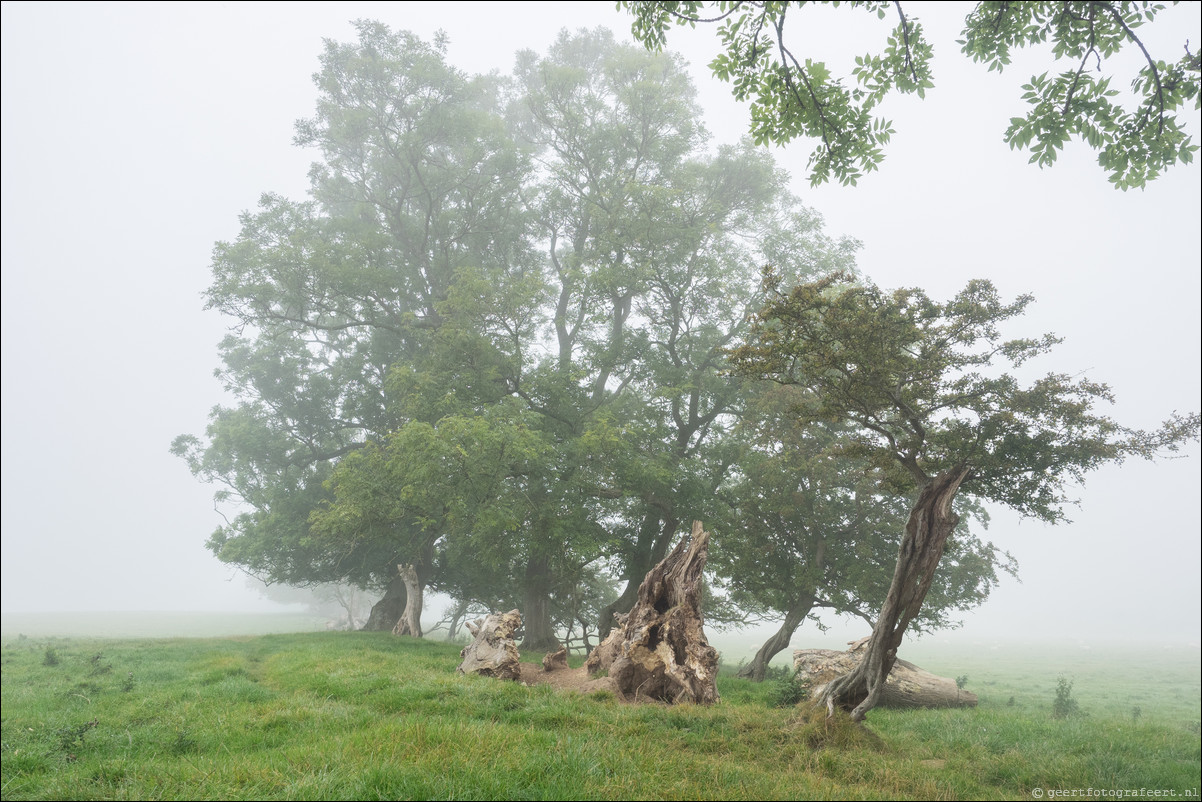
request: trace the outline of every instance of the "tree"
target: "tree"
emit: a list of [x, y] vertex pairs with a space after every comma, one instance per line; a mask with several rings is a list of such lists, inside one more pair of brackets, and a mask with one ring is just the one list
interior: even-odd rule
[[[794, 411], [804, 395], [797, 385], [766, 384], [741, 416], [740, 430], [749, 440], [749, 452], [738, 461], [737, 480], [723, 492], [731, 505], [711, 560], [737, 607], [782, 622], [739, 674], [759, 682], [764, 679], [769, 661], [786, 646], [807, 616], [821, 624], [819, 612], [858, 616], [871, 628], [888, 591], [889, 568], [895, 560], [909, 505], [906, 498], [882, 485], [880, 474], [858, 459], [831, 457], [843, 438], [855, 434], [844, 426], [799, 420]], [[988, 516], [978, 507], [962, 521], [951, 540], [924, 605], [911, 626], [922, 632], [954, 626], [954, 614], [983, 603], [997, 584], [999, 571], [1015, 574], [1014, 560], [968, 530], [970, 518], [983, 528]]]
[[[1153, 22], [1164, 6], [1142, 2], [979, 2], [966, 17], [960, 42], [962, 53], [998, 72], [1009, 64], [1012, 50], [1047, 43], [1055, 61], [1066, 69], [1054, 78], [1043, 72], [1025, 85], [1023, 98], [1031, 107], [1025, 117], [1012, 117], [1003, 139], [1013, 147], [1031, 149], [1031, 163], [1051, 165], [1062, 147], [1074, 136], [1098, 152], [1098, 163], [1119, 189], [1144, 186], [1173, 164], [1191, 162], [1197, 147], [1177, 116], [1179, 110], [1198, 105], [1202, 59], [1185, 44], [1184, 55], [1172, 63], [1153, 57], [1139, 37], [1139, 28]], [[786, 143], [798, 137], [820, 140], [809, 161], [811, 183], [817, 185], [833, 179], [849, 185], [878, 167], [894, 129], [877, 108], [891, 92], [922, 95], [933, 86], [931, 47], [918, 20], [906, 14], [900, 2], [852, 2], [847, 7], [884, 18], [896, 14], [897, 21], [880, 52], [858, 56], [850, 77], [835, 76], [826, 64], [797, 51], [789, 36], [805, 24], [801, 19], [814, 3], [675, 0], [668, 2], [621, 2], [634, 17], [632, 33], [650, 49], [663, 48], [669, 26], [717, 23], [721, 51], [709, 65], [716, 77], [731, 83], [734, 98], [750, 102], [751, 131], [757, 143]], [[1135, 104], [1128, 106], [1103, 72], [1103, 61], [1125, 48], [1138, 48], [1144, 64], [1129, 80]]]
[[527, 649], [547, 647], [586, 610], [613, 601], [607, 594], [580, 590], [615, 572], [627, 582], [627, 598], [678, 533], [680, 522], [708, 512], [738, 450], [728, 435], [740, 405], [742, 381], [723, 373], [724, 354], [762, 302], [757, 267], [769, 260], [798, 280], [852, 264], [856, 243], [824, 236], [820, 219], [783, 190], [787, 180], [767, 153], [746, 143], [710, 154], [681, 60], [619, 45], [605, 32], [564, 33], [546, 55], [520, 53], [513, 81], [464, 75], [445, 63], [445, 45], [360, 21], [358, 43], [325, 45], [317, 115], [298, 124], [297, 142], [320, 150], [304, 203], [266, 195], [258, 212], [245, 214], [238, 240], [216, 246], [209, 304], [234, 318], [236, 328], [222, 345], [222, 378], [237, 403], [215, 410], [205, 438], [181, 436], [174, 447], [200, 477], [225, 485], [221, 498], [243, 506], [208, 542], [218, 557], [272, 581], [296, 583], [343, 580], [389, 590], [390, 630], [405, 599], [396, 566], [414, 566], [420, 587], [523, 613]]
[[824, 700], [831, 711], [840, 707], [860, 721], [876, 703], [907, 626], [920, 614], [948, 538], [960, 519], [952, 506], [959, 493], [1010, 507], [1023, 515], [1053, 523], [1064, 519], [1069, 485], [1081, 482], [1090, 470], [1131, 457], [1151, 458], [1199, 436], [1199, 415], [1173, 416], [1156, 432], [1133, 431], [1094, 411], [1096, 404], [1112, 399], [1106, 385], [1053, 373], [1026, 385], [994, 367], [999, 363], [1017, 367], [1052, 348], [1059, 341], [1053, 336], [1003, 341], [998, 326], [1022, 313], [1031, 300], [1029, 295], [1004, 304], [989, 281], [973, 280], [952, 301], [937, 303], [915, 288], [887, 293], [842, 273], [779, 293], [779, 278], [766, 269], [766, 282], [776, 295], [757, 316], [749, 341], [732, 352], [733, 366], [744, 375], [796, 386], [804, 392], [792, 409], [800, 423], [835, 422], [852, 426], [830, 453], [864, 461], [887, 487], [906, 492], [912, 504], [888, 591], [859, 667], [825, 686]]
[[[323, 158], [311, 171], [312, 199], [301, 203], [265, 194], [256, 213], [244, 213], [238, 240], [215, 246], [208, 305], [232, 317], [236, 328], [223, 342], [221, 379], [237, 405], [214, 410], [205, 440], [183, 435], [172, 445], [198, 476], [224, 486], [217, 500], [238, 503], [243, 511], [217, 530], [207, 545], [220, 558], [267, 580], [299, 584], [342, 580], [382, 589], [395, 577], [397, 563], [416, 564], [421, 575], [430, 573], [421, 553], [398, 553], [397, 544], [369, 538], [341, 544], [312, 536], [308, 517], [331, 495], [324, 485], [337, 461], [415, 417], [434, 421], [444, 413], [435, 406], [397, 405], [389, 400], [388, 379], [400, 365], [411, 373], [448, 352], [446, 335], [440, 336], [441, 308], [464, 264], [503, 289], [518, 283], [531, 264], [518, 192], [525, 172], [522, 155], [502, 126], [498, 81], [467, 76], [445, 64], [445, 40], [428, 44], [408, 33], [395, 34], [377, 23], [358, 22], [358, 44], [326, 43], [316, 81], [320, 91], [316, 116], [297, 124], [297, 143], [317, 148]], [[486, 403], [504, 392], [481, 378], [474, 360], [499, 357], [465, 349], [439, 372], [455, 381], [441, 389], [462, 404]]]

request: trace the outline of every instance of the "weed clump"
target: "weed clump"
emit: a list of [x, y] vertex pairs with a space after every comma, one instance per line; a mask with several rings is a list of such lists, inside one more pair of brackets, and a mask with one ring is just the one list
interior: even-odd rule
[[864, 726], [853, 721], [847, 713], [840, 710], [829, 716], [825, 706], [817, 704], [804, 704], [797, 708], [798, 712], [793, 721], [794, 734], [808, 747], [815, 750], [825, 748], [844, 750], [862, 750], [883, 751], [884, 743], [880, 737]]
[[779, 676], [773, 680], [771, 693], [769, 697], [773, 707], [778, 708], [792, 707], [811, 698], [811, 688], [808, 682], [799, 679], [796, 671], [786, 672], [783, 676]]
[[1072, 697], [1073, 682], [1060, 675], [1058, 679], [1052, 714], [1054, 719], [1064, 719], [1077, 713], [1079, 709], [1077, 700]]
[[60, 659], [55, 650], [48, 647], [45, 651], [42, 663], [45, 666], [56, 666], [60, 664]]
[[98, 727], [98, 720], [94, 720], [78, 725], [61, 727], [54, 730], [58, 740], [58, 748], [69, 762], [74, 762], [77, 758], [73, 751], [82, 747], [86, 733], [93, 728]]

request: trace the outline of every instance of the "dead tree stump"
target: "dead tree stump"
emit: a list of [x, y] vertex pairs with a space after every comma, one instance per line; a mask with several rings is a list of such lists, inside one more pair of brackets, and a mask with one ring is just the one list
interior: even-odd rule
[[542, 667], [545, 672], [549, 672], [568, 668], [567, 653], [567, 646], [561, 646], [559, 650], [547, 653], [542, 660]]
[[700, 607], [700, 580], [708, 553], [709, 533], [704, 531], [700, 522], [694, 522], [691, 537], [683, 539], [668, 556], [648, 573], [639, 588], [635, 606], [588, 658], [589, 673], [606, 670], [621, 694], [631, 699], [651, 699], [670, 703], [689, 702], [709, 704], [720, 700], [716, 684], [718, 652], [708, 644], [703, 629], [703, 619]]
[[590, 653], [586, 659], [585, 667], [589, 675], [595, 675], [601, 671], [607, 671], [621, 651], [622, 633], [629, 614], [615, 612], [613, 616], [615, 623], [606, 636]]
[[[887, 708], [940, 708], [977, 706], [978, 696], [958, 687], [953, 679], [935, 675], [905, 660], [897, 659], [885, 682], [878, 704]], [[849, 673], [858, 666], [864, 654], [866, 638], [851, 644], [850, 650], [807, 649], [794, 651], [794, 665], [797, 671], [796, 680], [811, 686], [813, 698], [818, 698], [829, 682], [838, 677]]]
[[474, 641], [461, 651], [462, 662], [457, 669], [462, 674], [474, 673], [500, 679], [518, 680], [521, 673], [519, 652], [512, 635], [522, 624], [520, 612], [516, 609], [506, 613], [494, 613], [465, 625], [474, 637]]

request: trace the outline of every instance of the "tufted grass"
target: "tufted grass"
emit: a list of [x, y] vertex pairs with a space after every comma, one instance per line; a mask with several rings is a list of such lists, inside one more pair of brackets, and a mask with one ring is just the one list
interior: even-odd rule
[[[1199, 776], [1198, 652], [1080, 659], [1035, 652], [997, 656], [972, 651], [924, 661], [923, 666], [950, 676], [969, 674], [968, 688], [982, 696], [978, 709], [948, 711], [872, 711], [867, 732], [771, 705], [771, 687], [721, 676], [722, 704], [707, 708], [622, 705], [605, 692], [586, 696], [457, 675], [458, 646], [376, 633], [317, 632], [214, 639], [105, 640], [17, 638], [3, 643], [2, 798], [9, 799], [945, 799], [1030, 799], [1035, 789], [1158, 789], [1197, 799]], [[1049, 715], [1059, 675], [1072, 675], [1081, 713], [1060, 721]]]

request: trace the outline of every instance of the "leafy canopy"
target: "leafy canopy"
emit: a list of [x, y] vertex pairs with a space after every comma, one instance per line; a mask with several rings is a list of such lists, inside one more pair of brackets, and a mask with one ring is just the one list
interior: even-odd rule
[[[1143, 187], [1173, 164], [1190, 162], [1197, 148], [1177, 117], [1177, 110], [1199, 106], [1200, 57], [1186, 48], [1176, 62], [1156, 58], [1140, 40], [1139, 28], [1154, 21], [1164, 5], [1144, 2], [979, 2], [965, 18], [960, 44], [962, 53], [998, 72], [1010, 63], [1012, 50], [1047, 43], [1055, 62], [1066, 67], [1060, 74], [1035, 76], [1022, 88], [1029, 110], [1025, 116], [1012, 118], [1003, 138], [1012, 148], [1030, 149], [1032, 164], [1050, 166], [1069, 139], [1077, 137], [1098, 153], [1098, 162], [1117, 188]], [[669, 26], [716, 22], [722, 50], [709, 65], [715, 76], [732, 84], [734, 98], [751, 103], [751, 131], [757, 143], [783, 144], [800, 137], [820, 140], [809, 161], [811, 185], [835, 179], [846, 186], [879, 166], [894, 128], [876, 108], [892, 92], [920, 96], [933, 87], [931, 46], [918, 19], [907, 16], [900, 2], [830, 3], [897, 20], [880, 51], [859, 56], [849, 78], [835, 75], [826, 63], [806, 57], [789, 37], [810, 23], [801, 19], [813, 3], [685, 0], [681, 2], [619, 2], [634, 18], [631, 31], [650, 49], [664, 48]], [[1134, 105], [1111, 85], [1113, 76], [1104, 73], [1103, 61], [1132, 46], [1141, 52], [1143, 66], [1129, 79]]]
[[[1053, 372], [1026, 385], [996, 365], [1017, 368], [1060, 342], [1055, 336], [1004, 340], [999, 326], [1022, 313], [1033, 297], [1027, 295], [1004, 303], [989, 280], [973, 280], [953, 299], [940, 304], [918, 289], [902, 289], [889, 293], [846, 274], [836, 274], [775, 295], [756, 318], [750, 340], [730, 354], [735, 370], [747, 376], [798, 385], [806, 391], [793, 408], [800, 421], [849, 423], [854, 429], [840, 437], [839, 454], [867, 461], [878, 473], [879, 481], [901, 490], [925, 486], [935, 475], [967, 468], [972, 472], [961, 489], [984, 500], [1001, 503], [1025, 515], [1051, 522], [1063, 520], [1069, 487], [1103, 464], [1133, 456], [1151, 458], [1199, 435], [1199, 415], [1173, 416], [1155, 433], [1129, 429], [1094, 410], [1099, 403], [1113, 400], [1106, 385]], [[766, 268], [767, 285], [776, 291], [780, 278]]]

